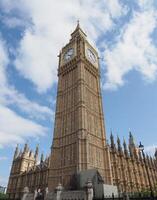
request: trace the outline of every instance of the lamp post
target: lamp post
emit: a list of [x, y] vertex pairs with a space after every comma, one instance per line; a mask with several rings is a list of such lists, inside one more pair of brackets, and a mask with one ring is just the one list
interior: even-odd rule
[[151, 199], [153, 199], [154, 195], [152, 186], [149, 174], [148, 167], [147, 165], [145, 156], [144, 151], [144, 145], [140, 144], [142, 143], [140, 141], [139, 148], [139, 149], [142, 153], [144, 163], [147, 175], [150, 189], [151, 195]]

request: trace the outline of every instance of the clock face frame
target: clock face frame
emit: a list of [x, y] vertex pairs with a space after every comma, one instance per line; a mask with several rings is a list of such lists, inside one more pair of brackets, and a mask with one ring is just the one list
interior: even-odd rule
[[87, 50], [87, 56], [90, 61], [95, 64], [96, 62], [96, 56], [93, 51], [89, 48], [87, 48], [86, 52]]
[[68, 49], [64, 55], [64, 60], [67, 61], [68, 61], [73, 57], [74, 53], [74, 48], [69, 48], [71, 49]]

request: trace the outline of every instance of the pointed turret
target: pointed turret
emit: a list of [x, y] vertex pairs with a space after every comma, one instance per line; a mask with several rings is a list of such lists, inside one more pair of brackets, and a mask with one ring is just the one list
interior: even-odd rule
[[131, 148], [135, 148], [134, 138], [131, 132], [129, 132], [129, 145]]
[[44, 161], [44, 156], [42, 152], [40, 162], [41, 163], [45, 162]]
[[118, 152], [122, 154], [123, 152], [120, 140], [119, 136], [117, 136], [117, 142], [118, 148]]
[[84, 32], [80, 27], [80, 24], [78, 19], [76, 29], [74, 31], [71, 35], [72, 39], [73, 39], [79, 36], [84, 38], [88, 37], [87, 36]]
[[50, 164], [50, 157], [48, 156], [47, 162], [47, 166], [51, 165]]
[[39, 160], [38, 159], [39, 149], [39, 145], [37, 145], [36, 148], [34, 158], [35, 156], [35, 161]]
[[134, 138], [130, 130], [129, 135], [129, 149], [130, 155], [133, 159], [135, 155], [135, 150], [136, 146], [135, 148]]
[[19, 156], [20, 157], [21, 157], [23, 152], [22, 153], [22, 149], [20, 149]]
[[33, 152], [32, 149], [29, 153], [29, 157], [33, 157]]
[[155, 154], [154, 155], [157, 161], [157, 147], [155, 150]]
[[17, 144], [14, 155], [14, 159], [16, 159], [19, 153], [19, 149], [18, 144]]
[[125, 139], [123, 141], [124, 153], [126, 157], [130, 157], [129, 156], [127, 145]]
[[111, 131], [110, 140], [111, 144], [111, 148], [112, 150], [116, 150], [116, 148], [113, 135]]
[[77, 20], [77, 24], [76, 29], [80, 29], [80, 25], [79, 20]]
[[28, 143], [25, 143], [24, 149], [23, 153], [28, 153], [29, 150]]

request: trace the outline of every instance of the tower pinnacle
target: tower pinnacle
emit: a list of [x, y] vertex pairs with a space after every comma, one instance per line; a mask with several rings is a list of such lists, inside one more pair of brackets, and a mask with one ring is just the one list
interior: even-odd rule
[[35, 156], [35, 160], [37, 163], [39, 151], [39, 145], [37, 145], [36, 148], [34, 158]]
[[28, 142], [28, 140], [25, 144], [23, 153], [27, 153], [29, 151]]
[[14, 159], [17, 158], [19, 151], [18, 144], [17, 144], [14, 155]]
[[124, 151], [125, 156], [128, 157], [129, 156], [127, 147], [125, 139], [123, 139], [123, 143]]
[[77, 25], [74, 31], [74, 33], [73, 31], [71, 35], [72, 39], [77, 37], [80, 36], [84, 38], [88, 37], [87, 36], [82, 29], [81, 30], [79, 19], [77, 22]]
[[111, 145], [111, 147], [114, 151], [116, 149], [114, 141], [114, 138], [112, 133], [111, 131], [110, 139]]
[[78, 18], [77, 23], [77, 28], [80, 28], [80, 23]]
[[135, 148], [135, 144], [133, 135], [132, 134], [130, 130], [129, 135], [129, 144], [130, 148]]

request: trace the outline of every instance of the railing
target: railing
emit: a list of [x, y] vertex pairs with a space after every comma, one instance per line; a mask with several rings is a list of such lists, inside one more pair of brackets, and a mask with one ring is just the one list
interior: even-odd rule
[[128, 197], [124, 196], [126, 197], [116, 197], [112, 196], [114, 197], [106, 197], [102, 199], [95, 199], [94, 197], [94, 200], [157, 200], [157, 197], [151, 197], [149, 196], [145, 197], [147, 196], [141, 197], [143, 196], [136, 197], [132, 197], [126, 196]]
[[[157, 197], [110, 197], [108, 198], [107, 196], [106, 198], [100, 199], [95, 199], [95, 198], [92, 200], [157, 200]], [[6, 198], [4, 199], [0, 198], [0, 200], [21, 200], [19, 199], [12, 199]]]

